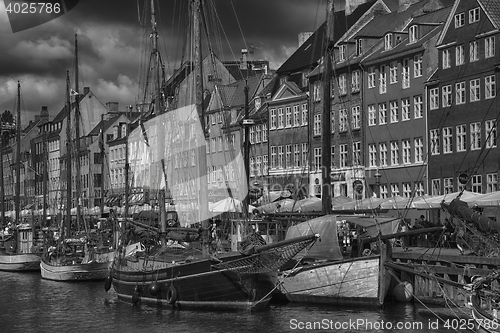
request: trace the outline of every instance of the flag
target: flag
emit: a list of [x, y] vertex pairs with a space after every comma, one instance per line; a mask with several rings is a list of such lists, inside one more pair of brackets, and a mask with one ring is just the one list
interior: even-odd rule
[[80, 95], [78, 92], [72, 89], [70, 89], [70, 94], [71, 96], [75, 96]]

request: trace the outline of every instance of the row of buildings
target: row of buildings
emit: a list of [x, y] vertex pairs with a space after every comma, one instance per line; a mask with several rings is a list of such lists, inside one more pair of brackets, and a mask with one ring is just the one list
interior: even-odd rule
[[[343, 195], [357, 199], [374, 196], [384, 197], [452, 193], [464, 188], [481, 193], [497, 191], [498, 161], [496, 124], [500, 113], [496, 96], [496, 80], [500, 55], [496, 41], [500, 31], [500, 4], [493, 0], [368, 0], [355, 2], [333, 15], [333, 38], [326, 43], [327, 21], [301, 41], [297, 50], [274, 72], [269, 71], [266, 61], [248, 61], [246, 49], [239, 62], [229, 63], [206, 57], [203, 66], [207, 178], [210, 196], [215, 199], [229, 196], [228, 189], [241, 186], [243, 164], [240, 159], [247, 125], [250, 144], [249, 159], [250, 191], [254, 199], [267, 192], [289, 190], [299, 196], [321, 195], [325, 153], [331, 157], [331, 189], [333, 196]], [[81, 205], [91, 210], [104, 204], [111, 206], [123, 204], [127, 152], [137, 152], [132, 142], [127, 148], [128, 136], [137, 124], [140, 107], [119, 110], [115, 102], [103, 106], [87, 87], [80, 99], [83, 128], [78, 163], [81, 173]], [[23, 207], [40, 206], [42, 193], [48, 193], [50, 207], [55, 207], [63, 201], [65, 185], [66, 108], [62, 110], [51, 120], [46, 109], [42, 107], [41, 116], [23, 130], [21, 172]], [[16, 157], [12, 142], [3, 148], [3, 164], [6, 208], [12, 210], [15, 180], [12, 171]], [[178, 100], [183, 92], [181, 83], [193, 76], [191, 64], [187, 63], [164, 84], [163, 91], [168, 102]], [[177, 149], [166, 162], [179, 176], [197, 167], [197, 156], [192, 149]], [[135, 204], [154, 201], [157, 196], [140, 186], [132, 186], [129, 202]], [[168, 184], [180, 195], [196, 192], [193, 178]], [[326, 137], [322, 130], [325, 98], [330, 106], [330, 133]], [[326, 78], [324, 56], [328, 47], [332, 51], [332, 75]], [[325, 140], [329, 140], [329, 151], [323, 152]]]

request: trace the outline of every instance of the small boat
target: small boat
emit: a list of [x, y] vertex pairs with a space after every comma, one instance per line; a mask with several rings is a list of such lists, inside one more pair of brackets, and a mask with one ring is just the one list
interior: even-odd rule
[[33, 241], [34, 235], [32, 227], [24, 224], [16, 227], [12, 233], [2, 234], [0, 237], [0, 270], [5, 271], [35, 271], [40, 269], [40, 259], [41, 251], [37, 251], [38, 247], [33, 246]]
[[[279, 300], [286, 300], [290, 302], [319, 303], [341, 306], [382, 306], [390, 285], [391, 277], [384, 266], [385, 262], [390, 256], [390, 247], [381, 241], [371, 249], [359, 249], [364, 256], [357, 257], [357, 252], [354, 257], [344, 258], [338, 239], [337, 228], [337, 222], [349, 220], [349, 216], [326, 215], [293, 226], [288, 229], [286, 239], [317, 232], [321, 237], [321, 242], [317, 242], [306, 252], [297, 255], [294, 261], [280, 271], [278, 293], [274, 296]], [[371, 221], [375, 227], [378, 223], [372, 218], [364, 218], [352, 215], [350, 223], [358, 222], [365, 226]]]

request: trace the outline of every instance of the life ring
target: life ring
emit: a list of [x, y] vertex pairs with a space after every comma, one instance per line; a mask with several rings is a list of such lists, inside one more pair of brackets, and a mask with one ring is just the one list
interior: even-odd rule
[[372, 255], [372, 253], [371, 249], [364, 249], [362, 253], [362, 256], [368, 256]]
[[166, 299], [167, 303], [173, 305], [176, 303], [177, 297], [177, 293], [176, 289], [172, 284], [167, 291]]

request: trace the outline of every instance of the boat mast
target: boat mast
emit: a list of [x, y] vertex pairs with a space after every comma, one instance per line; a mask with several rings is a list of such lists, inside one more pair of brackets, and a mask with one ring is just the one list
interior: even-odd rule
[[47, 140], [46, 131], [44, 128], [43, 133], [43, 150], [42, 154], [43, 158], [43, 174], [42, 178], [43, 196], [43, 219], [42, 224], [41, 222], [42, 227], [46, 226], [47, 220], [47, 185], [48, 187], [47, 180], [47, 162], [48, 158], [47, 153]]
[[21, 142], [20, 144], [21, 136], [21, 123], [20, 100], [20, 83], [18, 80], [17, 106], [17, 110], [16, 133], [16, 171], [15, 169], [16, 175], [16, 184], [15, 207], [15, 211], [16, 223], [20, 223], [20, 186], [21, 182], [20, 178], [21, 148]]
[[5, 196], [4, 187], [3, 158], [3, 139], [4, 135], [3, 128], [3, 120], [0, 114], [0, 200], [1, 200], [0, 204], [1, 214], [0, 218], [2, 223], [5, 223], [5, 211], [4, 198]]
[[[246, 79], [244, 90], [245, 99], [244, 100], [245, 103], [244, 108], [244, 121], [243, 120], [245, 137], [244, 144], [244, 158], [245, 176], [245, 180], [248, 191], [250, 188], [250, 142], [249, 138], [250, 134], [250, 124], [245, 122], [249, 122], [249, 88]], [[248, 211], [249, 203], [249, 192], [248, 192], [242, 202], [243, 207], [242, 208], [245, 218], [249, 217]], [[247, 79], [248, 77], [248, 66], [247, 68]]]
[[[77, 214], [76, 218], [77, 224], [77, 230], [80, 230], [81, 212], [81, 204], [80, 199], [81, 189], [81, 185], [80, 154], [80, 114], [79, 101], [80, 97], [78, 93], [79, 89], [78, 76], [78, 53], [77, 38], [77, 34], [75, 34], [75, 94], [75, 135], [76, 167], [75, 183], [76, 187], [76, 202]], [[84, 224], [87, 233], [87, 228], [85, 223]]]
[[67, 177], [67, 192], [66, 215], [66, 225], [64, 230], [66, 230], [65, 235], [69, 236], [70, 232], [71, 220], [72, 196], [72, 176], [71, 153], [71, 112], [70, 89], [70, 82], [69, 71], [67, 71], [67, 77], [66, 84], [67, 82], [66, 93], [67, 101], [66, 105], [67, 119], [67, 124], [66, 133], [67, 139], [66, 143], [67, 157], [66, 173]]
[[[203, 74], [202, 65], [201, 42], [200, 30], [201, 24], [201, 18], [202, 0], [193, 0], [192, 12], [193, 16], [194, 42], [194, 63], [195, 91], [196, 105], [201, 125], [203, 136], [199, 140], [206, 140], [205, 113], [203, 105]], [[208, 193], [207, 174], [206, 148], [204, 144], [201, 144], [199, 149], [200, 155], [198, 159], [199, 163], [198, 170], [198, 177], [200, 184], [200, 193], [199, 206], [200, 218], [203, 230], [202, 250], [203, 256], [208, 256], [209, 252], [209, 237], [208, 233], [209, 227], [208, 214]]]
[[[99, 143], [101, 164], [100, 166], [101, 180], [100, 185], [101, 189], [100, 196], [100, 213], [101, 217], [103, 217], [104, 211], [104, 114], [102, 114], [101, 117], [101, 123], [100, 134]], [[128, 163], [128, 161], [126, 158], [126, 163]], [[127, 184], [127, 181], [124, 183]]]
[[323, 95], [322, 126], [322, 162], [323, 166], [322, 171], [322, 210], [323, 214], [331, 214], [331, 129], [331, 97], [330, 99], [331, 89], [332, 56], [333, 48], [333, 0], [327, 0], [327, 18], [326, 39], [325, 52], [323, 60], [324, 65], [323, 84]]

